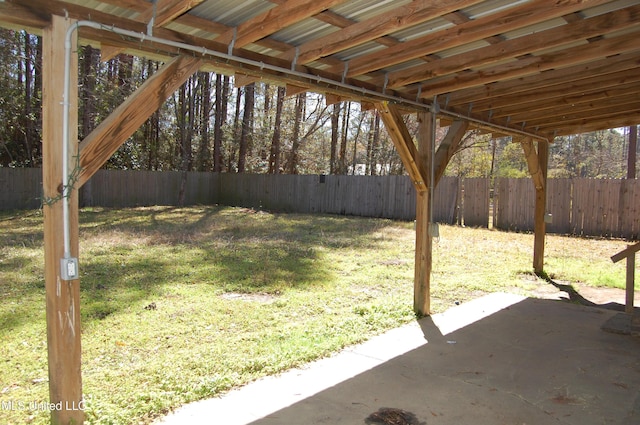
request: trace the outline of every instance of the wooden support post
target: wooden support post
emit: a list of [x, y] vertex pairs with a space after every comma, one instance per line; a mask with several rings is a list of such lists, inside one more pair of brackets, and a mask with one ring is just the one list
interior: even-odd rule
[[[82, 424], [84, 420], [82, 396], [81, 365], [81, 339], [79, 289], [79, 280], [65, 281], [61, 280], [60, 261], [64, 257], [63, 226], [63, 200], [59, 197], [62, 187], [62, 150], [65, 143], [62, 132], [63, 110], [64, 51], [66, 30], [72, 25], [73, 21], [53, 15], [50, 25], [43, 30], [43, 193], [45, 201], [44, 212], [45, 278], [50, 403], [52, 403], [51, 424]], [[70, 140], [69, 147], [70, 171], [76, 166], [78, 144], [77, 139], [77, 50], [74, 40], [70, 72], [71, 77], [69, 98], [71, 114], [69, 118]], [[70, 249], [72, 257], [78, 257], [78, 187], [71, 189], [69, 201]]]
[[431, 198], [433, 188], [431, 183], [432, 153], [434, 138], [432, 113], [418, 113], [419, 130], [418, 137], [418, 163], [422, 163], [427, 173], [426, 180], [426, 190], [416, 192], [416, 236], [415, 259], [414, 288], [414, 310], [417, 314], [422, 316], [430, 314], [430, 280], [432, 268], [432, 259]]
[[414, 311], [421, 316], [430, 314], [430, 279], [432, 264], [432, 253], [430, 220], [431, 196], [431, 157], [434, 138], [432, 114], [428, 113], [418, 113], [418, 119], [420, 126], [418, 139], [419, 151], [416, 147], [397, 107], [384, 102], [376, 105], [382, 120], [415, 187], [417, 196], [416, 217], [416, 237], [414, 287]]
[[544, 256], [546, 229], [546, 224], [545, 220], [546, 210], [547, 176], [549, 149], [548, 142], [544, 141], [538, 141], [538, 164], [541, 176], [542, 185], [536, 185], [536, 193], [534, 219], [534, 246], [533, 267], [535, 274], [542, 274], [544, 270]]
[[625, 312], [632, 315], [634, 308], [635, 282], [635, 253], [628, 256], [626, 262], [626, 287], [625, 308]]

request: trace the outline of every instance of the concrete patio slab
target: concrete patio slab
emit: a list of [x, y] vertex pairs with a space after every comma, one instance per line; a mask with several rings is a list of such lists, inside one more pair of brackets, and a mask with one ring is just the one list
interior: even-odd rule
[[[640, 424], [640, 338], [605, 332], [600, 327], [617, 312], [598, 308], [578, 306], [559, 301], [530, 299], [508, 294], [492, 294], [389, 332], [328, 358], [274, 377], [265, 378], [221, 397], [187, 405], [161, 420], [159, 424], [222, 424], [226, 425], [343, 424], [431, 425], [562, 424], [578, 425], [601, 424]], [[372, 413], [388, 408], [411, 413], [416, 422], [404, 421], [399, 415], [385, 423]]]

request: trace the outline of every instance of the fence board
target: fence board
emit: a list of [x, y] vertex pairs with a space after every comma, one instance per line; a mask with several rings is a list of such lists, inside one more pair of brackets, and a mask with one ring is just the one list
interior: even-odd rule
[[533, 230], [535, 203], [535, 189], [530, 179], [500, 178], [496, 180], [496, 190], [497, 196], [495, 208], [497, 208], [496, 217], [496, 227], [503, 230], [526, 231]]
[[632, 239], [640, 239], [640, 180], [634, 179], [626, 179], [621, 182], [620, 191], [620, 197], [619, 218], [618, 222], [619, 226], [619, 236]]
[[460, 190], [459, 179], [455, 177], [442, 177], [435, 188], [434, 197], [434, 203], [433, 207], [434, 221], [449, 224], [456, 224], [458, 221], [458, 205], [460, 197]]
[[474, 227], [488, 227], [489, 219], [489, 179], [483, 178], [466, 178], [463, 183], [463, 221], [465, 226]]
[[24, 168], [8, 168], [0, 167], [0, 209], [4, 210], [15, 209], [32, 209], [39, 208], [41, 204], [42, 190], [42, 173], [41, 169]]
[[559, 179], [551, 179], [547, 180], [547, 210], [552, 218], [552, 222], [546, 225], [547, 232], [552, 233], [567, 234], [571, 232], [571, 201], [572, 183], [571, 179], [563, 178]]

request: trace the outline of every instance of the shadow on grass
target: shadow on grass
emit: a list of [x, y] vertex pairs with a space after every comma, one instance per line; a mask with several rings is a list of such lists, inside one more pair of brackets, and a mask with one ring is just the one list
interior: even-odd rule
[[[322, 254], [323, 249], [372, 247], [377, 241], [371, 235], [386, 224], [380, 220], [367, 220], [337, 216], [279, 215], [244, 209], [220, 207], [198, 207], [192, 208], [157, 207], [120, 210], [98, 209], [82, 210], [80, 218], [81, 251], [80, 258], [81, 312], [83, 323], [91, 323], [127, 309], [143, 309], [146, 304], [161, 298], [181, 285], [206, 284], [219, 293], [231, 292], [276, 294], [291, 289], [302, 289], [330, 284], [332, 273]], [[7, 281], [0, 283], [5, 305], [0, 311], [0, 324], [5, 329], [13, 329], [37, 318], [42, 321], [45, 298], [41, 257], [26, 252], [0, 263], [0, 273], [20, 267], [32, 275], [28, 284]], [[11, 229], [9, 225], [2, 241], [15, 242], [25, 238], [41, 249], [41, 217], [40, 222]], [[5, 307], [12, 303], [18, 307], [11, 309]]]

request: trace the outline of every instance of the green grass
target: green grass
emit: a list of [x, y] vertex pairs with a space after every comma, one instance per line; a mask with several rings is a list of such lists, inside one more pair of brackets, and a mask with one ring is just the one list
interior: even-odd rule
[[[88, 209], [81, 211], [80, 252], [83, 365], [83, 386], [88, 424], [116, 424], [147, 423], [186, 402], [212, 397], [257, 378], [303, 364], [415, 319], [412, 308], [414, 238], [413, 223], [336, 216], [282, 215], [237, 208], [215, 207], [174, 208], [159, 207], [118, 210]], [[44, 281], [43, 276], [42, 217], [38, 212], [0, 213], [0, 362], [0, 402], [43, 402], [48, 398]], [[439, 241], [434, 242], [433, 312], [442, 312], [458, 301], [465, 301], [493, 291], [509, 291], [528, 295], [547, 283], [530, 275], [533, 235], [441, 226]], [[624, 241], [604, 241], [550, 236], [547, 243], [547, 270], [557, 280], [624, 287], [624, 263], [613, 265], [608, 257], [625, 247]], [[0, 411], [1, 423], [48, 423], [47, 412]]]

